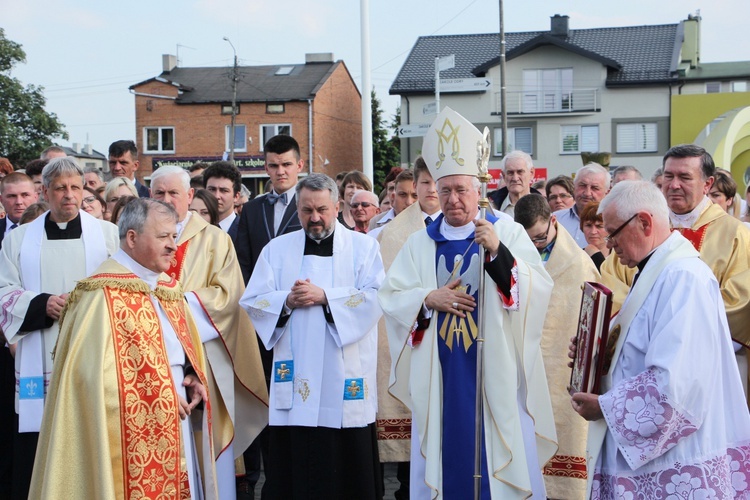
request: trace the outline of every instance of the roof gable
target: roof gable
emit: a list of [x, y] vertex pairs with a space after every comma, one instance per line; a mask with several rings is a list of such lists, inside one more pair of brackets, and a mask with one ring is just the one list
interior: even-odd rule
[[[622, 65], [616, 61], [595, 52], [593, 52], [582, 47], [568, 42], [566, 37], [557, 36], [544, 33], [515, 47], [506, 53], [506, 60], [511, 60], [541, 47], [552, 45], [593, 60], [599, 62], [603, 65], [616, 70], [622, 69]], [[473, 72], [476, 74], [486, 73], [491, 67], [499, 65], [500, 57], [498, 56], [475, 68]]]

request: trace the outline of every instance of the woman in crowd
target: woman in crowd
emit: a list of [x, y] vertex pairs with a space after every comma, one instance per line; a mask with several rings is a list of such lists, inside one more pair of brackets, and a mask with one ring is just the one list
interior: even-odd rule
[[198, 189], [195, 193], [192, 201], [189, 207], [190, 211], [201, 217], [211, 225], [218, 226], [218, 202], [216, 197], [212, 193], [205, 189]]
[[572, 207], [575, 201], [573, 197], [574, 187], [573, 180], [569, 177], [564, 175], [560, 175], [548, 181], [545, 187], [546, 196], [552, 212]]
[[737, 194], [737, 185], [730, 173], [725, 170], [717, 168], [714, 177], [714, 182], [708, 194], [711, 200], [729, 214], [736, 218], [740, 218], [740, 205]]
[[602, 215], [597, 213], [599, 205], [599, 202], [591, 202], [585, 206], [580, 215], [580, 227], [583, 232], [588, 244], [584, 249], [595, 264], [598, 270], [600, 270], [601, 265], [609, 254], [611, 250], [608, 248], [606, 238], [608, 234], [604, 227]]
[[111, 214], [110, 222], [116, 225], [121, 213], [125, 206], [132, 200], [138, 198], [137, 196], [125, 195], [119, 197], [112, 207]]
[[372, 185], [370, 181], [362, 172], [356, 171], [352, 171], [345, 176], [342, 182], [342, 186], [340, 189], [340, 196], [344, 200], [337, 219], [348, 229], [354, 229], [355, 223], [351, 213], [351, 200], [356, 190], [361, 190], [372, 191]]
[[115, 205], [121, 197], [129, 196], [138, 197], [137, 191], [132, 181], [124, 177], [116, 177], [107, 183], [104, 196], [107, 206], [107, 213], [112, 214]]
[[97, 191], [85, 185], [84, 190], [85, 190], [81, 205], [81, 209], [98, 219], [107, 220], [106, 213], [107, 206], [104, 200]]

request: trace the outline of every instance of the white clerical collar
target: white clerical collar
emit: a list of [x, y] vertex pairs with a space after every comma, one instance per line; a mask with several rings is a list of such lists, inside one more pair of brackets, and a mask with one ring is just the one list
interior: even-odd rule
[[228, 216], [224, 219], [218, 223], [220, 227], [224, 232], [228, 232], [229, 229], [234, 221], [236, 217], [236, 213], [232, 210]]
[[179, 240], [184, 229], [189, 221], [189, 220], [192, 215], [193, 214], [189, 211], [188, 210], [186, 217], [181, 221], [177, 223], [176, 228], [177, 233], [177, 237], [175, 241]]
[[142, 266], [123, 250], [119, 249], [111, 258], [116, 261], [148, 284], [153, 291], [156, 287], [159, 277], [161, 273], [155, 272]]
[[702, 213], [711, 203], [708, 197], [704, 196], [701, 202], [691, 211], [685, 214], [676, 214], [670, 210], [670, 218], [673, 228], [692, 228], [692, 227], [698, 219]]
[[458, 227], [454, 227], [448, 224], [445, 218], [443, 218], [440, 229], [441, 234], [448, 240], [462, 240], [468, 238], [475, 230], [475, 225], [473, 221], [471, 221], [465, 225]]

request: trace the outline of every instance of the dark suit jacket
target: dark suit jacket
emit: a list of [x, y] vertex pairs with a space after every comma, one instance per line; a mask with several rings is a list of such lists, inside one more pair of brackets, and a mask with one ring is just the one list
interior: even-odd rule
[[[504, 201], [508, 196], [509, 192], [507, 187], [504, 187], [489, 194], [488, 197], [497, 211], [501, 210], [501, 206]], [[530, 193], [539, 194], [546, 197], [543, 193], [532, 187], [531, 186]]]
[[139, 182], [137, 178], [135, 180], [135, 186], [137, 191], [140, 198], [150, 198], [150, 189]]
[[230, 237], [234, 245], [236, 246], [236, 241], [238, 233], [239, 224], [240, 218], [238, 215], [233, 221], [229, 228], [228, 227], [227, 233]]
[[[266, 244], [274, 237], [273, 231], [274, 227], [273, 220], [274, 213], [273, 206], [267, 203], [265, 195], [249, 201], [244, 205], [239, 220], [239, 225], [235, 242], [235, 247], [245, 284], [249, 281], [251, 275], [261, 251]], [[297, 215], [296, 195], [287, 207], [279, 227], [278, 235], [289, 233], [302, 228]]]

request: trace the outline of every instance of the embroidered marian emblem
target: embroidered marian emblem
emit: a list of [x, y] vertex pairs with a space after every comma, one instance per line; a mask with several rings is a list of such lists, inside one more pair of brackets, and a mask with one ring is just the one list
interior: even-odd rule
[[438, 137], [438, 156], [439, 160], [436, 163], [436, 168], [439, 169], [446, 157], [445, 151], [446, 145], [450, 145], [451, 151], [450, 156], [458, 165], [463, 166], [465, 161], [464, 159], [459, 157], [460, 153], [460, 145], [458, 135], [460, 129], [460, 125], [455, 128], [451, 122], [447, 117], [441, 129], [436, 132]]
[[291, 382], [293, 381], [294, 373], [294, 360], [286, 360], [284, 361], [278, 361], [274, 363], [274, 380], [276, 383]]
[[354, 379], [345, 379], [344, 398], [345, 401], [352, 400], [364, 400], [364, 378], [356, 378]]
[[250, 311], [250, 315], [254, 318], [259, 319], [265, 315], [264, 310], [270, 306], [270, 304], [267, 300], [263, 299], [258, 301], [251, 307]]

